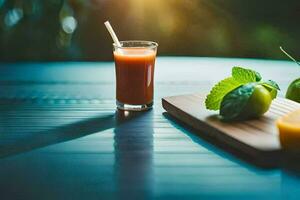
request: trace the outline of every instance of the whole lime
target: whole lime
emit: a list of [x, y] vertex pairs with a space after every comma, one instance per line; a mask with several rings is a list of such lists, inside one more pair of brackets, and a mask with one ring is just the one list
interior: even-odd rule
[[300, 103], [300, 78], [299, 78], [295, 80], [290, 84], [286, 93], [286, 98]]
[[253, 118], [258, 117], [262, 115], [266, 112], [267, 112], [271, 104], [272, 100], [272, 95], [264, 86], [260, 85], [256, 85], [252, 94], [243, 110], [244, 115], [248, 117], [246, 118]]

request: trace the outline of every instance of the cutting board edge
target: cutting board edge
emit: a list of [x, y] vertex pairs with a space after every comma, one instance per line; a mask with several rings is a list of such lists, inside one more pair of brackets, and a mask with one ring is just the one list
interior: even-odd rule
[[[184, 95], [174, 96], [166, 97], [162, 98], [162, 105], [165, 110], [172, 116], [179, 121], [187, 125], [193, 129], [195, 129], [195, 133], [200, 136], [207, 137], [212, 138], [210, 139], [215, 139], [219, 142], [223, 143], [229, 147], [243, 152], [246, 155], [250, 156], [254, 159], [256, 159], [260, 166], [266, 164], [271, 166], [275, 166], [279, 159], [281, 153], [281, 149], [267, 150], [258, 149], [251, 146], [225, 134], [221, 131], [212, 127], [204, 122], [203, 121], [199, 121], [184, 111], [176, 107], [169, 102], [168, 103], [168, 98], [176, 97], [181, 96], [186, 96]], [[183, 114], [186, 120], [180, 119], [175, 116], [178, 114]], [[208, 133], [205, 135], [199, 133], [199, 131]], [[197, 123], [201, 123], [202, 126], [197, 125]], [[180, 110], [181, 113], [179, 113], [175, 110]]]

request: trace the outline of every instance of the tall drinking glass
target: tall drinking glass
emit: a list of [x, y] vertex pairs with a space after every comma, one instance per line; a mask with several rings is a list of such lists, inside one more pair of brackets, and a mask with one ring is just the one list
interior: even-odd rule
[[155, 61], [157, 49], [158, 44], [154, 42], [148, 41], [120, 41], [121, 46], [117, 46], [116, 44], [113, 44], [114, 50], [115, 69], [116, 75], [116, 100], [117, 108], [122, 110], [141, 111], [151, 109], [153, 104], [154, 86], [154, 71]]

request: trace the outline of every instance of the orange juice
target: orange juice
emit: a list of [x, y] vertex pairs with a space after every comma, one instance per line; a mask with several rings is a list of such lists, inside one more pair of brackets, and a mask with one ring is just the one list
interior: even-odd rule
[[137, 105], [146, 106], [152, 106], [154, 89], [154, 71], [156, 52], [156, 47], [154, 49], [143, 47], [123, 47], [114, 51], [114, 55], [116, 76], [116, 94], [117, 104]]

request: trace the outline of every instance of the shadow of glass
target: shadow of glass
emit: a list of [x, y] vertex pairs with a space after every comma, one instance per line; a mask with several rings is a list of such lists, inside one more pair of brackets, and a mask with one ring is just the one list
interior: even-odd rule
[[[39, 148], [54, 144], [71, 140], [111, 128], [115, 126], [115, 119], [114, 114], [109, 114], [105, 115], [97, 116], [92, 118], [69, 124], [56, 127], [45, 131], [33, 133], [27, 132], [17, 133], [9, 133], [1, 132], [2, 140], [0, 147], [0, 158], [9, 156]], [[9, 137], [11, 134], [15, 134], [13, 141], [5, 140], [5, 136]], [[22, 138], [18, 138], [18, 134], [22, 134]], [[33, 127], [37, 124], [32, 124]]]
[[[116, 199], [152, 199], [153, 189], [152, 190], [153, 182], [153, 136], [154, 132], [153, 127], [153, 111], [141, 112], [126, 112], [128, 111], [121, 112], [119, 111], [116, 115], [116, 119], [117, 125], [114, 131], [115, 167], [114, 167], [117, 195]], [[126, 121], [126, 123], [122, 122]]]
[[[98, 133], [105, 130], [118, 126], [127, 121], [139, 116], [139, 113], [132, 114], [131, 112], [130, 117], [123, 113], [123, 117], [120, 111], [116, 111], [115, 113], [109, 114], [102, 114], [91, 117], [87, 119], [77, 121], [63, 125], [59, 124], [59, 118], [52, 117], [56, 124], [52, 127], [45, 127], [49, 129], [42, 131], [32, 131], [35, 127], [43, 125], [39, 118], [33, 124], [30, 118], [22, 117], [22, 124], [26, 124], [26, 128], [21, 128], [17, 127], [13, 131], [9, 130], [5, 130], [5, 125], [1, 127], [0, 135], [1, 139], [0, 144], [0, 158], [2, 158], [29, 151], [46, 146], [63, 142], [75, 139], [89, 135], [94, 133]], [[15, 126], [14, 122], [7, 124], [7, 126]], [[3, 114], [2, 117], [6, 117]], [[43, 118], [41, 114], [41, 119]]]

